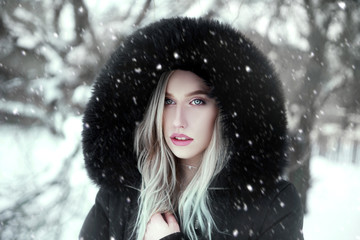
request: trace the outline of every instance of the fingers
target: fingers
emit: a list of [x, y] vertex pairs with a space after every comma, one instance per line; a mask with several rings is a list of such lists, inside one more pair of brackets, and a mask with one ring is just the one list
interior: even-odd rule
[[157, 240], [176, 232], [180, 232], [180, 229], [178, 224], [173, 214], [172, 214], [168, 212], [166, 213], [156, 213], [152, 215], [147, 225], [143, 240]]
[[177, 221], [175, 217], [172, 213], [168, 212], [164, 213], [157, 213], [153, 214], [151, 218], [150, 219], [148, 224], [165, 224], [174, 229], [179, 229], [179, 226]]
[[172, 223], [177, 222], [173, 214], [169, 212], [167, 212], [164, 214], [165, 220], [168, 224]]
[[164, 221], [163, 217], [162, 217], [161, 213], [157, 213], [153, 214], [150, 220], [151, 221], [159, 222], [160, 221]]
[[170, 228], [174, 230], [175, 231], [180, 231], [179, 226], [175, 217], [172, 213], [168, 212], [167, 212], [163, 215], [165, 216], [165, 220]]

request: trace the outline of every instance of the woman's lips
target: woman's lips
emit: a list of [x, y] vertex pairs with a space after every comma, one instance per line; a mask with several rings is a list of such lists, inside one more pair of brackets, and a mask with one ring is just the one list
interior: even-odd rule
[[172, 141], [174, 145], [179, 146], [185, 146], [190, 144], [193, 140], [193, 139], [183, 134], [177, 134], [175, 133], [170, 136], [171, 140]]

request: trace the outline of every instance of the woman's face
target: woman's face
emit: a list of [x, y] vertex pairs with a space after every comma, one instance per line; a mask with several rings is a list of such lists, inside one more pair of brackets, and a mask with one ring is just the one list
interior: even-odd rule
[[185, 160], [185, 164], [190, 164], [194, 166], [199, 166], [204, 152], [208, 146], [211, 139], [218, 111], [215, 100], [208, 96], [209, 90], [201, 78], [192, 72], [180, 70], [175, 70], [170, 78], [166, 90], [163, 117], [163, 131], [166, 142], [172, 152], [177, 158]]

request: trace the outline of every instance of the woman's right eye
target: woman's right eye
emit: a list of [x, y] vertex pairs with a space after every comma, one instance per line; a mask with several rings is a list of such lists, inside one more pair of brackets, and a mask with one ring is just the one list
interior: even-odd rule
[[165, 105], [170, 105], [174, 104], [174, 101], [170, 99], [166, 98], [165, 99]]

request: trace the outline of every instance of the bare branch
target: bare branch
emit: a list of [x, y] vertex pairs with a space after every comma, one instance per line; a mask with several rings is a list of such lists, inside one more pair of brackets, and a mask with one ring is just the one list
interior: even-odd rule
[[218, 9], [221, 9], [223, 7], [224, 3], [222, 0], [216, 0], [215, 5], [208, 13], [203, 16], [205, 18], [209, 19], [213, 18], [218, 15]]
[[269, 34], [272, 26], [275, 22], [276, 21], [280, 19], [278, 18], [281, 18], [280, 10], [281, 6], [285, 5], [284, 4], [284, 0], [278, 0], [277, 2], [276, 0], [276, 5], [275, 10], [276, 8], [275, 12], [270, 19], [270, 21], [267, 29], [266, 36], [270, 37], [269, 36]]
[[85, 30], [89, 30], [91, 36], [94, 44], [96, 45], [97, 42], [95, 34], [89, 21], [88, 13], [88, 9], [84, 3], [83, 0], [72, 0], [75, 18], [75, 23], [76, 39], [75, 46], [78, 45], [84, 41], [84, 38], [83, 40]]
[[54, 8], [54, 12], [53, 23], [54, 28], [56, 33], [59, 33], [59, 21], [60, 15], [64, 5], [64, 0], [59, 0], [61, 1], [55, 1], [54, 5], [53, 3]]
[[231, 23], [232, 26], [238, 19], [240, 15], [240, 10], [243, 4], [244, 0], [240, 2], [237, 10], [237, 14], [236, 15]]
[[128, 16], [130, 16], [133, 9], [134, 4], [131, 4], [128, 9], [126, 13], [124, 14], [126, 15], [121, 16], [119, 20], [122, 21], [124, 21], [130, 17]]
[[329, 98], [335, 92], [345, 88], [347, 82], [345, 78], [343, 78], [339, 81], [338, 79], [334, 78], [326, 85], [328, 86], [323, 87], [322, 90], [319, 95], [315, 100], [313, 104], [314, 108], [314, 110], [319, 111], [324, 105]]
[[134, 25], [137, 26], [139, 26], [144, 19], [147, 13], [150, 6], [151, 0], [146, 0], [146, 2], [145, 2], [142, 10], [140, 14], [135, 21]]

